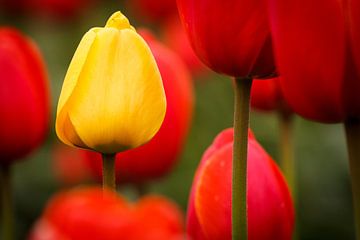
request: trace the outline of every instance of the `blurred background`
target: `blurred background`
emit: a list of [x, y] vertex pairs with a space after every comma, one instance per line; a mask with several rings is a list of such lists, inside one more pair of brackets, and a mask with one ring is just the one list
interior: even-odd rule
[[[75, 50], [83, 34], [92, 27], [104, 25], [107, 19], [113, 12], [120, 10], [127, 15], [133, 26], [151, 28], [156, 34], [161, 35], [161, 26], [157, 23], [147, 20], [131, 7], [131, 0], [94, 0], [90, 1], [80, 0], [62, 0], [70, 5], [75, 2], [79, 5], [75, 10], [63, 10], [59, 6], [31, 11], [27, 8], [20, 7], [22, 0], [0, 1], [0, 26], [14, 26], [36, 41], [45, 59], [51, 84], [52, 108], [52, 121], [47, 140], [42, 147], [13, 166], [13, 190], [16, 214], [16, 229], [17, 239], [25, 239], [34, 222], [40, 215], [50, 197], [59, 190], [69, 186], [60, 181], [54, 172], [54, 148], [59, 142], [54, 131], [54, 124], [57, 102], [66, 71]], [[344, 133], [341, 125], [323, 125], [295, 117], [294, 141], [295, 145], [297, 189], [297, 230], [299, 239], [310, 240], [355, 239], [353, 232], [352, 204]], [[195, 104], [191, 128], [185, 145], [178, 162], [172, 171], [165, 177], [148, 183], [149, 192], [163, 194], [177, 202], [185, 212], [188, 197], [194, 173], [203, 153], [220, 131], [232, 126], [233, 101], [232, 82], [228, 77], [215, 74], [206, 69], [192, 75], [195, 95]], [[251, 126], [258, 140], [272, 157], [277, 160], [279, 154], [277, 150], [278, 138], [278, 117], [276, 113], [252, 111], [251, 116]], [[124, 186], [120, 190], [130, 197], [134, 194], [130, 187]], [[95, 184], [91, 179], [86, 184]]]

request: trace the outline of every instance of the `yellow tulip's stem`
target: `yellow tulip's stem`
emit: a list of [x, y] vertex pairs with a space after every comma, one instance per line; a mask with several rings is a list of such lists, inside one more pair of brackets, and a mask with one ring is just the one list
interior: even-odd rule
[[234, 134], [233, 153], [232, 188], [232, 240], [247, 240], [247, 187], [247, 158], [248, 138], [249, 116], [249, 111], [250, 95], [252, 82], [252, 78], [236, 78], [234, 89], [235, 94], [234, 117]]
[[115, 164], [116, 154], [102, 154], [103, 162], [103, 189], [109, 189], [113, 191], [116, 191], [115, 172]]
[[293, 127], [293, 121], [292, 115], [280, 111], [279, 121], [280, 139], [279, 146], [280, 154], [280, 165], [282, 169], [294, 199], [296, 194], [295, 191], [295, 171], [294, 150], [292, 133]]
[[12, 240], [13, 238], [14, 217], [13, 216], [12, 198], [11, 183], [11, 175], [10, 166], [8, 165], [4, 165], [0, 166], [0, 182], [1, 186], [2, 214], [2, 235], [4, 240]]
[[353, 197], [354, 211], [355, 222], [356, 234], [358, 240], [360, 240], [360, 121], [349, 121], [345, 122], [345, 128], [347, 143], [351, 179]]

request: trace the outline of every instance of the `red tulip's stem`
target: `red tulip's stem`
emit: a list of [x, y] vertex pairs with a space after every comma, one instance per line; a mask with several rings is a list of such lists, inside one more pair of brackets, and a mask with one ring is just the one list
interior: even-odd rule
[[247, 187], [247, 158], [248, 138], [249, 116], [249, 111], [250, 95], [252, 82], [252, 78], [236, 78], [234, 89], [235, 94], [234, 117], [234, 132], [233, 155], [232, 191], [232, 240], [247, 240]]
[[2, 235], [4, 240], [12, 240], [14, 231], [13, 233], [14, 222], [12, 202], [11, 180], [11, 170], [9, 165], [2, 165], [4, 166], [0, 166], [0, 176], [2, 208]]
[[291, 190], [294, 200], [295, 198], [296, 192], [295, 181], [296, 183], [295, 176], [295, 170], [294, 151], [292, 131], [293, 129], [293, 121], [292, 115], [288, 114], [289, 113], [280, 112], [279, 123], [280, 137], [279, 148], [281, 156], [280, 159], [280, 165], [287, 181], [288, 185]]
[[115, 164], [116, 154], [104, 154], [102, 155], [103, 161], [103, 189], [107, 188], [113, 191], [116, 191], [115, 174]]
[[[287, 181], [289, 187], [292, 194], [292, 198], [296, 207], [297, 203], [297, 195], [295, 165], [294, 153], [293, 134], [293, 115], [285, 111], [280, 110], [279, 115], [279, 128], [280, 132], [279, 147], [278, 147], [280, 154], [280, 166], [282, 170]], [[298, 239], [298, 229], [296, 226], [293, 235], [294, 240]]]
[[345, 123], [345, 129], [347, 141], [347, 145], [349, 158], [350, 171], [352, 188], [353, 197], [354, 211], [355, 222], [356, 234], [358, 240], [360, 240], [360, 121], [349, 121]]

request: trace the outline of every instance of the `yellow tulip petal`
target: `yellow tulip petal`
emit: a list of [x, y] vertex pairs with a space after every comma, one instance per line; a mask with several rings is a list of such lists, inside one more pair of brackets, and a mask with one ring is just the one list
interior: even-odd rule
[[130, 24], [127, 18], [119, 11], [117, 12], [116, 12], [111, 16], [107, 22], [105, 27], [110, 27], [115, 28], [119, 30], [126, 29], [130, 29], [134, 30], [132, 26]]
[[125, 16], [116, 11], [109, 19], [105, 28], [93, 28], [83, 37], [68, 69], [60, 97], [57, 111], [56, 130], [59, 137], [66, 144], [95, 150], [104, 153], [113, 153], [142, 145], [151, 139], [159, 129], [165, 116], [166, 106], [166, 100], [159, 71], [149, 48], [143, 39], [138, 35]]
[[67, 139], [71, 139], [71, 145], [83, 148], [87, 148], [86, 144], [81, 140], [76, 131], [70, 119], [68, 114], [65, 115], [64, 128], [64, 134], [66, 138]]
[[[155, 61], [149, 48], [141, 37], [131, 29], [116, 30], [115, 28], [104, 28], [97, 31], [96, 36], [88, 52], [85, 62], [82, 66], [76, 85], [73, 89], [71, 95], [66, 103], [66, 108], [71, 122], [79, 138], [87, 147], [103, 153], [114, 153], [126, 149], [136, 147], [145, 143], [153, 137], [161, 126], [166, 110], [166, 102], [160, 74]], [[75, 75], [79, 74], [75, 70]]]
[[[78, 81], [78, 78], [82, 70], [88, 54], [89, 50], [91, 47], [96, 36], [96, 29], [91, 29], [85, 34], [80, 43], [73, 57], [69, 67], [64, 81], [59, 99], [57, 110], [56, 126], [56, 130], [57, 134], [61, 141], [69, 145], [74, 145], [71, 141], [66, 135], [64, 130], [67, 129], [68, 132], [74, 132], [74, 130], [69, 130], [70, 125], [65, 123], [67, 122], [68, 116], [65, 108], [64, 107], [65, 103], [67, 102], [73, 91]], [[68, 126], [64, 128], [65, 124]]]

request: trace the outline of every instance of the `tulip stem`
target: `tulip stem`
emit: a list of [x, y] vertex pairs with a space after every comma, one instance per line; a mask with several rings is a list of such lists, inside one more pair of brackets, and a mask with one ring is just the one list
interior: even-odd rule
[[116, 154], [104, 154], [102, 155], [103, 161], [103, 189], [107, 188], [113, 191], [116, 191], [115, 174], [115, 164]]
[[354, 210], [355, 223], [356, 233], [357, 239], [360, 240], [360, 121], [349, 121], [345, 122], [345, 129], [349, 159], [350, 172], [353, 198]]
[[291, 191], [294, 199], [296, 194], [295, 191], [295, 171], [294, 150], [292, 134], [293, 126], [293, 121], [292, 115], [284, 112], [280, 112], [279, 122], [280, 138], [280, 144], [279, 148], [280, 152], [280, 165], [282, 169]]
[[[294, 203], [295, 206], [297, 206], [297, 196], [295, 164], [294, 154], [293, 133], [293, 115], [286, 111], [280, 109], [279, 114], [279, 129], [280, 133], [279, 146], [278, 148], [280, 153], [280, 166], [283, 172], [289, 186]], [[295, 227], [295, 230], [293, 234], [293, 238], [294, 240], [298, 239], [298, 227]]]
[[247, 240], [247, 187], [247, 158], [248, 138], [249, 116], [249, 111], [250, 95], [252, 82], [252, 78], [236, 78], [234, 89], [235, 94], [234, 115], [234, 132], [233, 155], [232, 185], [232, 240]]
[[13, 238], [14, 217], [13, 216], [12, 198], [11, 183], [11, 170], [9, 165], [3, 165], [1, 166], [0, 167], [0, 182], [1, 186], [2, 214], [2, 235], [4, 240], [12, 240]]

